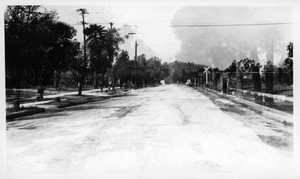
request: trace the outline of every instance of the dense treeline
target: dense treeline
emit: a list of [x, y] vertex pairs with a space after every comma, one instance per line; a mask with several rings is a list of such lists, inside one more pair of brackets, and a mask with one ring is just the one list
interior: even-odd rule
[[5, 13], [5, 41], [6, 75], [7, 79], [6, 82], [7, 87], [12, 87], [19, 88], [27, 86], [45, 85], [50, 79], [54, 71], [65, 67], [67, 63], [67, 51], [70, 51], [74, 43], [72, 39], [76, 34], [75, 29], [65, 23], [57, 21], [56, 13], [51, 11], [49, 12], [45, 11], [43, 12], [39, 11], [40, 7], [38, 6], [8, 6], [7, 10]]
[[5, 13], [5, 48], [6, 82], [6, 88], [15, 88], [16, 98], [15, 108], [19, 108], [20, 90], [17, 89], [37, 87], [41, 100], [46, 86], [52, 86], [59, 90], [63, 86], [78, 87], [78, 95], [81, 95], [83, 86], [87, 84], [96, 88], [106, 86], [134, 87], [153, 86], [158, 85], [162, 79], [170, 79], [169, 82], [186, 81], [186, 79], [194, 75], [199, 69], [197, 65], [188, 63], [175, 62], [170, 64], [164, 63], [157, 57], [148, 58], [143, 54], [138, 56], [137, 59], [130, 60], [127, 51], [120, 51], [119, 46], [127, 39], [119, 34], [119, 30], [111, 25], [110, 28], [95, 24], [91, 24], [86, 28], [84, 32], [86, 36], [86, 57], [83, 48], [83, 44], [74, 39], [77, 33], [75, 29], [68, 24], [58, 21], [57, 13], [54, 11], [48, 11], [40, 6], [8, 6]]
[[169, 75], [166, 79], [166, 82], [169, 83], [178, 83], [178, 82], [182, 83], [186, 83], [187, 79], [191, 79], [194, 83], [194, 80], [198, 78], [200, 74], [203, 74], [205, 65], [194, 64], [196, 63], [184, 62], [176, 61], [168, 64], [169, 68]]
[[287, 85], [293, 85], [293, 44], [291, 41], [287, 47], [287, 58], [281, 63], [277, 66], [270, 61], [268, 61], [266, 65], [263, 66], [259, 63], [255, 62], [255, 61], [247, 58], [239, 61], [234, 60], [230, 66], [223, 71], [225, 72], [229, 72], [229, 78], [234, 79], [235, 83], [235, 88], [242, 89], [246, 86], [252, 86], [254, 91], [262, 91], [262, 83], [265, 83], [265, 92], [270, 93], [274, 93], [274, 82], [282, 86]]
[[166, 79], [168, 83], [177, 82], [185, 82], [188, 78], [197, 77], [198, 73], [203, 71], [202, 66], [191, 63], [184, 63], [176, 61], [170, 64], [161, 62], [161, 59], [154, 57], [147, 59], [144, 54], [138, 56], [137, 59], [130, 60], [127, 51], [120, 51], [119, 45], [127, 39], [120, 36], [119, 29], [113, 27], [107, 28], [101, 25], [91, 24], [85, 30], [87, 47], [86, 58], [84, 58], [83, 44], [74, 39], [77, 33], [75, 29], [69, 25], [59, 21], [55, 11], [48, 11], [40, 6], [8, 6], [5, 15], [6, 85], [7, 88], [19, 88], [38, 87], [42, 98], [43, 91], [45, 86], [53, 85], [58, 91], [62, 84], [69, 86], [78, 86], [78, 93], [80, 96], [84, 84], [92, 85], [96, 88], [106, 86], [110, 86], [114, 87], [118, 85], [122, 87], [123, 85], [140, 87], [159, 84], [161, 79]]
[[138, 87], [140, 87], [159, 84], [161, 80], [168, 76], [169, 73], [167, 63], [162, 64], [160, 59], [156, 57], [151, 57], [153, 58], [146, 59], [146, 56], [143, 54], [138, 56], [137, 59], [131, 60], [129, 58], [128, 52], [126, 51], [121, 51], [120, 55], [115, 64], [113, 70], [115, 74], [116, 79], [119, 79], [119, 83], [120, 87], [123, 87], [124, 83], [127, 87], [129, 84]]

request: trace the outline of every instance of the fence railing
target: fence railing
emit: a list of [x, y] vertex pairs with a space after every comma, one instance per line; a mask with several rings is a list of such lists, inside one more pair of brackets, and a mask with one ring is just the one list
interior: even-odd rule
[[276, 71], [271, 73], [271, 75], [265, 72], [263, 73], [257, 73], [253, 72], [247, 73], [236, 73], [222, 72], [218, 71], [218, 72], [209, 73], [207, 76], [203, 75], [199, 76], [197, 86], [204, 86], [216, 90], [220, 92], [228, 94], [235, 95], [247, 100], [283, 111], [293, 113], [293, 87], [292, 74], [287, 73], [285, 74], [280, 74]]

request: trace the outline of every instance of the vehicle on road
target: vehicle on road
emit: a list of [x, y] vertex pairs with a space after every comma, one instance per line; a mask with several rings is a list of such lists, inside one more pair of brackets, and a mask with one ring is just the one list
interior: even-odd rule
[[194, 85], [191, 80], [192, 79], [187, 79], [187, 81], [185, 85], [188, 86], [193, 87]]

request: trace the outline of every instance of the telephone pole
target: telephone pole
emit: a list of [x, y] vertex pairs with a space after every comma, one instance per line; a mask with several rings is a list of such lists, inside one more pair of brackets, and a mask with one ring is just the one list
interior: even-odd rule
[[210, 71], [208, 71], [210, 67], [204, 67], [204, 68], [206, 75], [206, 85], [208, 85], [208, 72]]
[[89, 13], [86, 11], [88, 10], [81, 8], [76, 10], [78, 11], [76, 12], [80, 12], [82, 16], [82, 22], [81, 22], [83, 26], [83, 32], [84, 46], [84, 59], [85, 63], [87, 61], [86, 48], [86, 43], [85, 28], [85, 24], [86, 24], [85, 22], [84, 15]]
[[138, 45], [137, 40], [135, 40], [135, 60], [137, 60], [137, 47]]
[[110, 29], [112, 29], [113, 23], [112, 22], [108, 23], [110, 24]]
[[87, 62], [86, 48], [86, 44], [85, 29], [85, 24], [86, 24], [84, 19], [84, 15], [87, 14], [88, 14], [86, 10], [87, 9], [83, 9], [81, 8], [76, 10], [78, 11], [76, 12], [80, 12], [82, 15], [82, 21], [83, 29], [84, 45], [84, 57], [85, 67], [83, 75], [82, 73], [81, 75], [78, 87], [79, 87], [78, 94], [80, 97], [82, 94], [82, 90], [85, 76], [89, 67], [90, 67], [90, 63]]

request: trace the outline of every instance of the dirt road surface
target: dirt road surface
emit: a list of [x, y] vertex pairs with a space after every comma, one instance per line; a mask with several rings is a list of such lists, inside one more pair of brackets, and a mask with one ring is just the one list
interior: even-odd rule
[[7, 163], [9, 173], [85, 173], [118, 174], [133, 173], [137, 174], [158, 173], [198, 174], [205, 173], [241, 173], [247, 175], [255, 174], [280, 176], [288, 174], [292, 170], [293, 158], [293, 127], [284, 125], [273, 120], [264, 117], [242, 106], [239, 106], [228, 100], [206, 95], [192, 88], [176, 85], [168, 85], [151, 88], [146, 88], [133, 91], [130, 95], [86, 104], [78, 106], [66, 108], [61, 111], [36, 115], [25, 117], [21, 120], [7, 123]]

